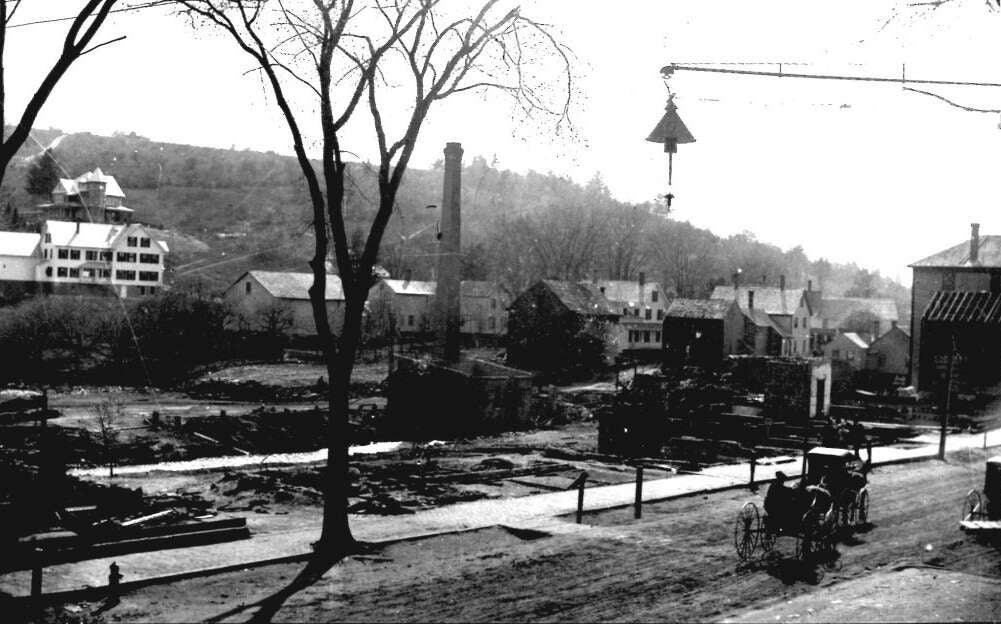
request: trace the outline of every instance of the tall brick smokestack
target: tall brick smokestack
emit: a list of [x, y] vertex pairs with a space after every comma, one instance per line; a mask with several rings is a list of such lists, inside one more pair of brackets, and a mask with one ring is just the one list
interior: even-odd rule
[[448, 142], [444, 150], [445, 155], [441, 225], [441, 236], [439, 247], [436, 294], [437, 313], [436, 317], [437, 344], [440, 358], [449, 362], [458, 361], [460, 353], [460, 316], [461, 220], [460, 216], [461, 202], [461, 171], [463, 151], [459, 142]]

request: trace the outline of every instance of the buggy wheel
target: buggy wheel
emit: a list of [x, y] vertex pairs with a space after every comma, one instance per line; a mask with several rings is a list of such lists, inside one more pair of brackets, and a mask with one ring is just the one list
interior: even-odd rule
[[767, 523], [758, 534], [758, 545], [762, 551], [767, 553], [773, 550], [778, 535], [772, 530], [767, 529]]
[[854, 527], [857, 521], [857, 515], [859, 498], [859, 494], [856, 490], [848, 488], [842, 494], [838, 506], [838, 522], [841, 527], [850, 528]]
[[964, 502], [963, 513], [963, 520], [972, 520], [983, 514], [983, 507], [982, 498], [980, 492], [976, 490], [970, 490], [967, 494]]
[[737, 553], [741, 560], [747, 560], [752, 556], [757, 546], [758, 536], [761, 529], [760, 517], [756, 505], [749, 501], [742, 506], [738, 514], [734, 527], [734, 543]]
[[858, 525], [864, 525], [868, 523], [869, 499], [868, 488], [863, 488], [859, 493], [857, 501], [856, 520]]

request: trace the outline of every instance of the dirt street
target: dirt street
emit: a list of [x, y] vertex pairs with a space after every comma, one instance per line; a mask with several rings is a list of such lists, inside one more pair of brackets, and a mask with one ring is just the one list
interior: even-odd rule
[[[875, 469], [871, 476], [873, 528], [838, 546], [838, 559], [806, 570], [786, 559], [740, 565], [733, 549], [733, 519], [744, 500], [761, 501], [763, 494], [740, 490], [646, 505], [642, 520], [633, 520], [631, 509], [605, 511], [584, 519], [590, 526], [578, 531], [559, 531], [550, 535], [497, 528], [390, 545], [366, 556], [352, 558], [332, 568], [321, 581], [288, 599], [275, 614], [275, 621], [587, 621], [714, 620], [736, 616], [752, 607], [790, 598], [903, 565], [923, 564], [996, 577], [1001, 576], [1001, 552], [962, 533], [957, 526], [966, 490], [983, 487], [984, 452], [970, 451], [952, 456], [947, 464], [931, 461]], [[218, 617], [220, 621], [245, 621], [254, 614], [253, 604], [280, 588], [299, 571], [301, 565], [279, 565], [142, 589], [124, 596], [121, 603], [100, 615], [106, 621], [187, 621]], [[777, 546], [788, 557], [795, 545], [785, 538]]]

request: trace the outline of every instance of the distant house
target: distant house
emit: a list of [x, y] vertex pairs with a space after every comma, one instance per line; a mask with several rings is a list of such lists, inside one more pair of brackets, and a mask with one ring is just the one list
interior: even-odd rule
[[37, 206], [41, 220], [49, 219], [71, 221], [79, 220], [88, 222], [117, 224], [130, 222], [135, 211], [124, 205], [125, 195], [114, 176], [104, 174], [99, 167], [74, 179], [59, 179], [51, 194], [51, 202]]
[[595, 360], [609, 361], [614, 357], [619, 343], [617, 322], [620, 314], [594, 285], [542, 279], [516, 297], [509, 308], [507, 351], [509, 364], [527, 369], [555, 371], [589, 366], [595, 364]]
[[804, 289], [786, 289], [784, 275], [778, 287], [757, 285], [737, 286], [717, 286], [712, 293], [711, 299], [735, 300], [747, 319], [745, 340], [742, 348], [743, 352], [759, 355], [796, 355], [805, 356], [811, 354], [810, 335], [810, 321], [811, 313]]
[[130, 296], [154, 294], [164, 287], [165, 258], [169, 250], [165, 242], [157, 239], [146, 227], [139, 224], [122, 224], [88, 223], [47, 220], [42, 223], [39, 233], [0, 233], [0, 282], [6, 284], [5, 290], [16, 289], [43, 294], [80, 294]]
[[507, 309], [509, 296], [495, 283], [486, 281], [477, 281], [465, 280], [460, 283], [460, 306], [461, 322], [460, 333], [470, 335], [486, 335], [501, 336], [505, 334], [507, 329], [508, 314]]
[[614, 310], [622, 312], [619, 321], [620, 351], [659, 351], [662, 346], [662, 324], [666, 310], [671, 298], [657, 282], [647, 282], [643, 273], [636, 281], [610, 280], [595, 280], [583, 283], [597, 289], [609, 302]]
[[[269, 331], [301, 336], [316, 335], [316, 328], [308, 291], [313, 282], [313, 275], [309, 273], [275, 272], [254, 270], [246, 272], [225, 291], [224, 298], [234, 312], [232, 328], [253, 331]], [[325, 295], [327, 313], [333, 333], [339, 333], [344, 314], [344, 296], [339, 276], [327, 274], [326, 278]]]
[[839, 333], [854, 331], [862, 337], [872, 340], [890, 330], [899, 320], [896, 302], [891, 299], [876, 299], [837, 297], [821, 297], [819, 301], [819, 308], [811, 319], [811, 326], [817, 345], [821, 346], [832, 339]]
[[911, 383], [921, 390], [944, 392], [950, 359], [954, 363], [953, 390], [959, 392], [975, 392], [996, 386], [1001, 380], [1001, 290], [1001, 236], [979, 236], [979, 224], [972, 224], [970, 239], [912, 264], [913, 271], [911, 333]]
[[432, 302], [436, 287], [435, 282], [425, 281], [390, 279], [383, 279], [370, 289], [368, 297], [368, 305], [370, 314], [383, 318], [385, 323], [394, 328], [399, 334], [418, 334], [432, 331]]
[[904, 383], [910, 367], [910, 337], [905, 331], [894, 325], [890, 330], [882, 335], [869, 346], [866, 364], [866, 368], [878, 374], [887, 376]]
[[838, 335], [822, 347], [824, 355], [833, 362], [843, 362], [850, 368], [857, 371], [862, 369], [866, 366], [867, 356], [869, 346], [857, 333], [847, 332]]
[[734, 300], [712, 299], [689, 299], [675, 298], [668, 307], [663, 322], [663, 334], [664, 362], [669, 365], [686, 364], [691, 363], [709, 366], [717, 364], [727, 356], [739, 353], [743, 333], [745, 317]]

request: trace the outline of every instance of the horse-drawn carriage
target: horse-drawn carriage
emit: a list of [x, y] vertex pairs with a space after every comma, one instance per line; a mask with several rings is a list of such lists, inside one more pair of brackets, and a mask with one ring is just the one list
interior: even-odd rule
[[781, 481], [770, 487], [765, 503], [766, 513], [762, 514], [754, 502], [748, 501], [739, 510], [734, 529], [734, 542], [738, 556], [743, 560], [750, 559], [759, 549], [763, 554], [772, 551], [779, 536], [796, 537], [796, 557], [804, 559], [815, 553], [833, 551], [841, 531], [854, 529], [868, 522], [869, 496], [867, 481], [868, 468], [850, 450], [824, 447], [816, 447], [807, 453], [805, 473], [797, 488], [786, 488]]

